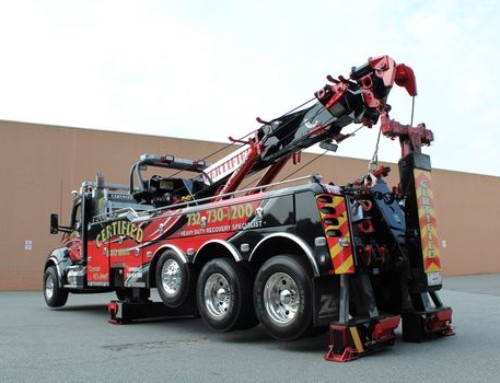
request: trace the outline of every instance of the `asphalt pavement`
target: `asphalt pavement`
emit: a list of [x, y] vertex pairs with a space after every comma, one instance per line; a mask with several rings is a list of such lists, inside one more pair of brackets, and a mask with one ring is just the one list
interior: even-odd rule
[[327, 334], [292, 342], [279, 342], [272, 339], [259, 327], [251, 330], [222, 334], [207, 329], [200, 319], [174, 319], [126, 325], [113, 325], [108, 323], [107, 303], [114, 298], [114, 294], [71, 295], [66, 307], [51, 310], [45, 305], [41, 292], [0, 292], [0, 382], [219, 382], [474, 382], [500, 382], [500, 275], [475, 276], [446, 278], [440, 295], [444, 303], [454, 309], [453, 321], [457, 335], [419, 344], [402, 342], [399, 330], [395, 346], [352, 362], [344, 363], [327, 362], [322, 358], [328, 343]]

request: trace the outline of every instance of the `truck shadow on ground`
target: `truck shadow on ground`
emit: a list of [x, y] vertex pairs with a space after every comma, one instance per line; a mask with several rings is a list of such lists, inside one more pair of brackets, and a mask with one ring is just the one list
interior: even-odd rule
[[[209, 329], [198, 316], [183, 316], [173, 316], [141, 320], [137, 320], [130, 323], [125, 323], [122, 325], [131, 326], [145, 326], [152, 327], [160, 331], [165, 326], [174, 327], [176, 331], [184, 333], [188, 336], [207, 336], [217, 342], [224, 343], [264, 346], [278, 350], [283, 350], [293, 352], [316, 352], [326, 350], [328, 346], [328, 331], [291, 341], [280, 341], [271, 337], [260, 325], [250, 329], [222, 333]], [[84, 313], [93, 317], [101, 317], [104, 322], [110, 318], [106, 304], [80, 304], [78, 305], [70, 305], [54, 309], [59, 312], [66, 312], [70, 313], [79, 312]]]
[[279, 350], [283, 350], [295, 352], [316, 352], [327, 349], [328, 343], [328, 332], [324, 332], [313, 336], [307, 336], [298, 340], [286, 341], [279, 341], [270, 336], [260, 325], [250, 329], [233, 331], [224, 333], [216, 332], [206, 327], [202, 320], [193, 320], [186, 322], [175, 322], [176, 329], [183, 330], [187, 333], [198, 335], [208, 335], [213, 339], [221, 343], [241, 344], [247, 345], [266, 346], [266, 348], [273, 348]]
[[53, 310], [61, 312], [78, 312], [93, 313], [101, 315], [104, 313], [104, 314], [108, 315], [107, 304], [88, 304], [84, 305], [76, 305], [72, 306], [70, 305], [63, 307], [57, 308], [53, 308]]

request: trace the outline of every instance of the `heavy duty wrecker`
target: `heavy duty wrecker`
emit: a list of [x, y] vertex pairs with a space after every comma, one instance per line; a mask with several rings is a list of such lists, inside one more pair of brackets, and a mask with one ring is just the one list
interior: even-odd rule
[[[44, 297], [50, 307], [65, 305], [69, 293], [116, 291], [117, 298], [108, 305], [112, 323], [123, 323], [137, 319], [162, 315], [199, 315], [210, 328], [221, 331], [250, 328], [259, 324], [275, 339], [289, 340], [329, 330], [330, 338], [326, 360], [348, 361], [395, 342], [395, 329], [402, 323], [402, 340], [416, 342], [433, 337], [454, 334], [451, 327], [452, 309], [442, 305], [437, 293], [442, 287], [440, 248], [436, 227], [429, 156], [421, 153], [421, 146], [431, 144], [434, 135], [422, 124], [417, 126], [403, 125], [389, 119], [388, 95], [394, 83], [405, 88], [412, 98], [417, 94], [413, 70], [387, 56], [379, 56], [352, 70], [349, 78], [328, 76], [329, 83], [319, 90], [309, 102], [280, 117], [267, 121], [258, 119], [262, 126], [243, 139], [231, 141], [240, 145], [238, 149], [215, 163], [183, 159], [168, 155], [144, 155], [132, 166], [129, 185], [108, 185], [98, 174], [97, 182], [83, 182], [80, 191], [73, 194], [74, 204], [70, 227], [59, 226], [57, 214], [51, 215], [51, 233], [65, 232], [61, 246], [50, 253], [44, 267]], [[372, 128], [379, 120], [381, 134], [400, 141], [402, 154], [399, 164], [400, 184], [392, 189], [383, 181], [391, 169], [372, 164], [367, 174], [350, 184], [340, 186], [322, 183], [319, 176], [308, 177], [310, 182], [273, 181], [288, 161], [299, 162], [300, 151], [317, 143], [324, 149], [335, 149], [338, 143], [351, 136], [340, 131], [352, 123]], [[147, 169], [171, 171], [168, 176], [145, 175]], [[156, 288], [163, 302], [150, 302], [150, 288]], [[242, 188], [242, 181], [256, 180], [252, 186]]]

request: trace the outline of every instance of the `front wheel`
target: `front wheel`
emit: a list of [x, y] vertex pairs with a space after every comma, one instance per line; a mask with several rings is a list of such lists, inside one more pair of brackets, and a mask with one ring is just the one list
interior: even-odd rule
[[192, 273], [189, 264], [185, 263], [179, 255], [172, 251], [168, 251], [162, 254], [158, 262], [155, 275], [156, 279], [156, 286], [162, 300], [167, 307], [174, 308], [178, 307], [185, 302], [190, 292], [192, 291], [193, 279]]
[[59, 287], [59, 280], [56, 267], [54, 266], [49, 266], [45, 272], [44, 276], [44, 280], [43, 291], [45, 300], [48, 306], [53, 307], [59, 307], [64, 306], [67, 301], [69, 293], [67, 290], [64, 290]]
[[197, 300], [199, 312], [203, 320], [210, 328], [221, 331], [228, 331], [253, 327], [257, 324], [252, 302], [252, 283], [247, 271], [233, 260], [229, 259], [220, 258], [209, 261], [203, 268], [198, 279], [197, 290]]
[[293, 256], [284, 255], [274, 257], [265, 262], [259, 270], [255, 281], [254, 292], [254, 302], [256, 314], [261, 324], [270, 335], [279, 340], [293, 340], [308, 334], [312, 326], [312, 276], [307, 266]]

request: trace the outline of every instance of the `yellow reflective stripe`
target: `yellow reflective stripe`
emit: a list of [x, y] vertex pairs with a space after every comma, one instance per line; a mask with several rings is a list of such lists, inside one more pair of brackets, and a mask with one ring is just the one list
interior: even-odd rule
[[433, 272], [437, 272], [441, 271], [441, 268], [436, 263], [432, 263], [430, 266], [429, 265], [425, 271], [426, 273]]
[[343, 197], [334, 197], [333, 200], [333, 206], [336, 207], [341, 203], [345, 200], [344, 199]]
[[332, 259], [339, 255], [344, 248], [337, 242], [331, 249], [330, 247], [330, 252]]
[[341, 227], [347, 220], [347, 216], [345, 215], [341, 216], [338, 216], [337, 219], [339, 223], [337, 226], [337, 227]]
[[421, 227], [421, 232], [422, 238], [427, 238], [429, 237], [429, 233], [433, 238], [438, 238], [438, 233], [436, 227], [432, 226], [430, 231], [428, 230], [423, 230]]
[[347, 272], [353, 265], [353, 257], [351, 256], [349, 256], [340, 267], [338, 267], [335, 271], [336, 274], [342, 274]]
[[435, 211], [433, 207], [429, 206], [420, 206], [418, 209], [419, 218], [426, 217], [424, 216], [429, 215], [435, 218]]
[[359, 336], [358, 329], [355, 327], [349, 327], [351, 334], [353, 340], [357, 351], [359, 352], [363, 352], [364, 350], [361, 340]]

